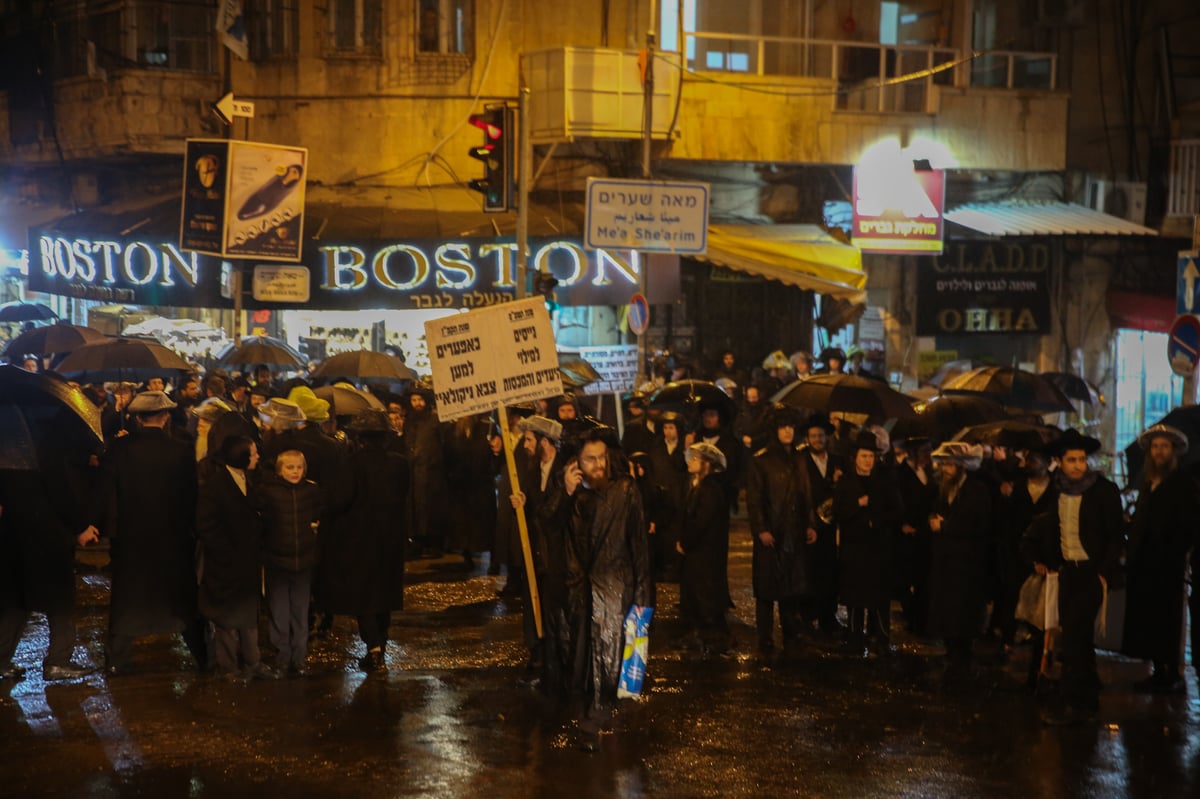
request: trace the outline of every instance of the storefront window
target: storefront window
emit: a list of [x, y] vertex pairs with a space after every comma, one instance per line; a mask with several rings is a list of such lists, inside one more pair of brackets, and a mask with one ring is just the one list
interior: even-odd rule
[[[1140, 432], [1166, 415], [1182, 398], [1182, 378], [1172, 373], [1167, 358], [1168, 334], [1137, 330], [1121, 329], [1116, 332], [1116, 372], [1115, 409], [1116, 414], [1115, 449], [1118, 456], [1134, 441]], [[1114, 462], [1114, 470], [1120, 484], [1127, 480], [1126, 466], [1122, 457], [1117, 457]]]

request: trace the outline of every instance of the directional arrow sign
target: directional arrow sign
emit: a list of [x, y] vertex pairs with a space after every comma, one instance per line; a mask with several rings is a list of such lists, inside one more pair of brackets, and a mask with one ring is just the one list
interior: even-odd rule
[[254, 102], [236, 100], [232, 92], [229, 92], [211, 106], [215, 114], [227, 125], [231, 124], [234, 117], [254, 118], [255, 114]]

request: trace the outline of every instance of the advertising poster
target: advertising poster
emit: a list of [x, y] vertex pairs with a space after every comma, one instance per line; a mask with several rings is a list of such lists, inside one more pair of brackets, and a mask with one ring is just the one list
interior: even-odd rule
[[230, 170], [223, 256], [227, 257], [290, 261], [299, 261], [301, 256], [304, 202], [307, 162], [307, 149], [246, 142], [230, 142]]
[[186, 147], [180, 241], [180, 249], [217, 255], [221, 254], [225, 225], [225, 206], [229, 167], [227, 140], [187, 140]]
[[918, 170], [898, 164], [894, 168], [881, 171], [876, 168], [855, 167], [853, 178], [853, 214], [852, 241], [862, 252], [903, 253], [941, 253], [943, 249], [945, 170]]

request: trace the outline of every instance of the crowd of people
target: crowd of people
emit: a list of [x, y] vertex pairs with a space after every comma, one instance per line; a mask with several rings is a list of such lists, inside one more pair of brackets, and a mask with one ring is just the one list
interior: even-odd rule
[[[110, 676], [131, 672], [138, 637], [180, 633], [198, 667], [235, 682], [305, 675], [309, 639], [326, 633], [334, 616], [352, 616], [366, 652], [357, 662], [364, 671], [384, 670], [391, 614], [403, 607], [405, 560], [451, 554], [470, 567], [486, 551], [492, 573], [507, 572], [502, 594], [523, 600], [528, 661], [522, 680], [577, 707], [586, 744], [594, 738], [615, 707], [629, 608], [655, 606], [657, 583], [677, 581], [685, 647], [701, 657], [736, 656], [727, 565], [731, 517], [744, 511], [751, 535], [756, 649], [762, 654], [823, 639], [854, 657], [890, 658], [893, 601], [913, 636], [944, 641], [948, 683], [969, 684], [977, 670], [976, 641], [989, 634], [1008, 652], [1031, 620], [1035, 640], [1061, 664], [1060, 689], [1042, 711], [1047, 723], [1073, 723], [1093, 717], [1099, 693], [1093, 624], [1111, 587], [1127, 586], [1124, 651], [1154, 665], [1139, 691], [1182, 693], [1181, 634], [1187, 560], [1200, 550], [1190, 520], [1196, 511], [1196, 478], [1178, 464], [1189, 443], [1180, 431], [1159, 424], [1141, 435], [1147, 459], [1131, 518], [1116, 486], [1087, 463], [1100, 442], [1071, 429], [1043, 446], [981, 446], [916, 438], [892, 441], [881, 426], [835, 424], [824, 412], [806, 413], [764, 400], [787, 381], [845, 369], [845, 353], [829, 351], [821, 356], [771, 354], [754, 377], [738, 368], [731, 352], [709, 376], [736, 400], [665, 409], [637, 390], [626, 396], [623, 434], [591, 417], [573, 395], [507, 410], [508, 439], [488, 414], [440, 422], [430, 386], [415, 382], [402, 394], [380, 394], [384, 409], [339, 415], [301, 379], [279, 384], [265, 367], [241, 377], [215, 370], [168, 386], [163, 378], [82, 388], [101, 410], [105, 446], [54, 454], [36, 471], [0, 471], [0, 535], [7, 571], [0, 590], [0, 680], [22, 675], [12, 659], [30, 610], [45, 611], [51, 635], [43, 672], [47, 680], [80, 677], [87, 670], [73, 662], [74, 548], [109, 540], [113, 581], [105, 669]], [[1043, 631], [1021, 604], [1030, 584], [1053, 574], [1058, 584], [1058, 628]], [[1031, 656], [1030, 687], [1043, 683], [1048, 660]], [[258, 642], [259, 614], [265, 610], [273, 662]], [[527, 574], [518, 513], [526, 520], [533, 575]], [[515, 458], [515, 481], [504, 466], [506, 446]]]

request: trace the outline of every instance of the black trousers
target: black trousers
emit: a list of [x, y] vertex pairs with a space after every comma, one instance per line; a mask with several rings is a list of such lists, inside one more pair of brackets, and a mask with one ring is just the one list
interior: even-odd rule
[[[207, 638], [207, 624], [202, 618], [196, 618], [180, 634], [185, 644], [195, 660], [199, 669], [206, 669], [209, 664]], [[120, 669], [126, 668], [131, 664], [134, 636], [114, 634], [110, 633], [107, 645], [106, 665]]]
[[390, 624], [390, 611], [373, 613], [357, 616], [359, 635], [369, 650], [376, 649], [383, 649], [386, 645], [388, 638], [388, 631]]
[[[801, 598], [797, 597], [778, 598], [780, 624], [785, 642], [796, 637], [800, 633], [801, 627], [799, 617], [801, 602]], [[756, 627], [760, 646], [772, 645], [774, 630], [774, 613], [776, 600], [766, 599], [756, 599]]]
[[234, 628], [225, 628], [214, 624], [213, 637], [216, 670], [218, 674], [231, 674], [239, 671], [239, 653], [244, 668], [253, 668], [260, 663], [260, 652], [258, 644], [258, 627], [240, 629]]
[[1096, 567], [1090, 561], [1068, 562], [1059, 569], [1059, 610], [1062, 635], [1060, 646], [1062, 670], [1062, 695], [1066, 704], [1079, 708], [1094, 710], [1098, 707], [1099, 684], [1094, 647], [1094, 623], [1103, 599], [1103, 590]]
[[277, 665], [282, 668], [303, 666], [307, 657], [308, 613], [312, 574], [312, 569], [293, 571], [271, 568], [265, 568], [265, 578], [270, 619], [269, 633], [271, 644], [277, 649]]
[[[48, 647], [43, 666], [65, 665], [70, 662], [74, 647], [76, 633], [73, 610], [68, 608], [46, 612], [49, 634]], [[19, 608], [10, 608], [0, 612], [0, 664], [7, 664], [12, 660], [30, 614], [27, 610]]]

